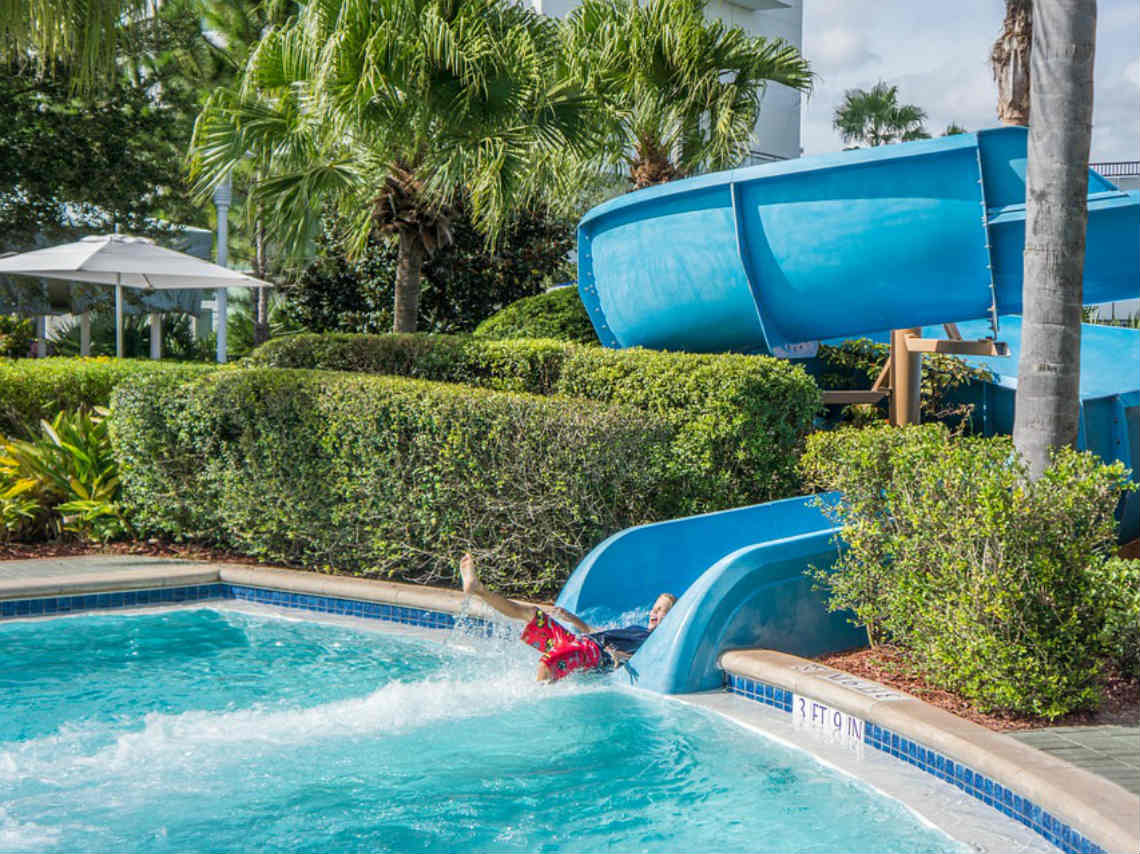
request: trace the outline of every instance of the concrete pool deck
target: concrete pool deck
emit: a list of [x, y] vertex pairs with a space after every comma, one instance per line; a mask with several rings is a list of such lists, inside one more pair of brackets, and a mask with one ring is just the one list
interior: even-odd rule
[[[1139, 849], [1140, 841], [1140, 727], [1060, 727], [1010, 736], [993, 733], [908, 697], [901, 703], [874, 702], [820, 676], [801, 659], [763, 650], [728, 652], [723, 658], [734, 660], [724, 669], [769, 681], [821, 699], [867, 719], [885, 720], [891, 727], [938, 748], [1016, 788], [1059, 815], [1065, 816], [1108, 851]], [[245, 565], [128, 555], [110, 554], [0, 561], [0, 600], [223, 583], [350, 599], [381, 602], [458, 614], [466, 600], [461, 591]], [[484, 617], [483, 609], [468, 605], [466, 613]]]

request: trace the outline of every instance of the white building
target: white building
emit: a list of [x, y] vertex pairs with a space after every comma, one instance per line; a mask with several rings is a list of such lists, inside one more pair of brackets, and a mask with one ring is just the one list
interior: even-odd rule
[[[752, 146], [751, 163], [799, 157], [801, 153], [801, 95], [793, 90], [778, 84], [770, 84], [765, 92]], [[770, 38], [783, 38], [802, 51], [803, 0], [710, 0], [707, 10], [708, 16], [719, 18], [728, 24], [740, 27], [750, 34]], [[554, 17], [564, 17], [579, 4], [579, 0], [527, 0], [538, 12]]]

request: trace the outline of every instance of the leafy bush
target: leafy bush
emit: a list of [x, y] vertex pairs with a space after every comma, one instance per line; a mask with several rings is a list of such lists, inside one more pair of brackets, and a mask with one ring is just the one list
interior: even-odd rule
[[795, 463], [820, 402], [819, 390], [801, 368], [786, 361], [755, 356], [682, 354], [634, 349], [621, 351], [545, 340], [499, 340], [431, 335], [331, 336], [301, 335], [266, 343], [247, 359], [248, 364], [374, 372], [541, 394], [556, 394], [630, 406], [666, 419], [674, 428], [673, 468], [696, 486], [685, 512], [702, 512], [786, 497], [799, 489]]
[[155, 374], [170, 374], [187, 377], [214, 370], [212, 365], [184, 364], [99, 358], [72, 359], [62, 358], [10, 361], [0, 360], [0, 433], [28, 438], [35, 435], [40, 421], [63, 410], [71, 411], [108, 405], [113, 387], [125, 380]]
[[479, 555], [490, 582], [508, 594], [541, 595], [557, 591], [574, 565], [598, 541], [623, 527], [675, 516], [692, 486], [670, 474], [671, 427], [655, 416], [618, 407], [395, 378], [275, 369], [219, 372], [188, 382], [160, 375], [117, 387], [114, 397], [114, 436], [129, 517], [142, 534], [202, 541], [274, 561], [419, 582], [454, 580], [455, 560], [466, 549]]
[[5, 519], [5, 533], [10, 536], [37, 537], [54, 535], [64, 531], [103, 541], [118, 538], [130, 531], [117, 503], [119, 492], [118, 471], [104, 417], [106, 409], [94, 413], [83, 411], [74, 413], [60, 412], [51, 422], [41, 421], [41, 436], [31, 440], [8, 439], [4, 442], [0, 459], [0, 513]]
[[[423, 269], [417, 328], [441, 333], [468, 332], [490, 315], [520, 298], [538, 293], [567, 265], [565, 259], [574, 242], [574, 223], [540, 210], [522, 213], [492, 251], [467, 217], [461, 214], [451, 223], [454, 242], [428, 258]], [[285, 312], [291, 321], [313, 332], [383, 333], [391, 330], [397, 251], [393, 242], [373, 237], [364, 258], [353, 261], [346, 258], [331, 222], [324, 236], [324, 249], [317, 259], [286, 292]]]
[[801, 489], [795, 465], [821, 402], [819, 389], [800, 367], [788, 361], [756, 356], [682, 354], [637, 349], [621, 350], [574, 346], [561, 371], [557, 391], [561, 394], [632, 406], [667, 419], [677, 430], [673, 451], [673, 464], [699, 487], [696, 500], [684, 509], [690, 514], [787, 497]]
[[811, 435], [801, 465], [810, 484], [843, 493], [838, 503], [825, 503], [825, 511], [842, 525], [847, 548], [832, 573], [816, 572], [816, 580], [829, 591], [832, 609], [852, 609], [873, 640], [886, 638], [912, 651], [930, 681], [964, 694], [984, 709], [1001, 709], [1052, 717], [1098, 703], [1098, 640], [1105, 622], [1105, 604], [1095, 574], [1114, 544], [1114, 510], [1126, 483], [1122, 464], [1103, 465], [1095, 455], [1062, 449], [1042, 478], [1030, 483], [1009, 438], [953, 438], [942, 424], [900, 429], [846, 429]]
[[521, 299], [507, 306], [478, 325], [473, 334], [478, 337], [494, 339], [527, 338], [547, 338], [587, 344], [599, 344], [598, 337], [580, 298], [576, 287], [560, 287], [545, 293]]
[[[944, 354], [928, 354], [923, 355], [920, 400], [921, 416], [926, 420], [944, 420], [956, 423], [971, 413], [972, 405], [952, 401], [954, 390], [973, 382], [993, 380], [993, 374], [986, 369], [973, 367], [960, 358]], [[868, 388], [879, 377], [889, 354], [889, 345], [862, 338], [845, 341], [837, 346], [821, 345], [818, 355], [825, 368], [820, 380], [822, 387], [831, 390]], [[877, 406], [858, 404], [846, 408], [845, 417], [859, 427], [887, 417], [886, 400]]]
[[19, 358], [28, 356], [32, 344], [35, 339], [35, 328], [34, 321], [29, 318], [21, 318], [9, 315], [0, 315], [0, 357]]
[[1112, 558], [1096, 569], [1094, 574], [1098, 588], [1104, 598], [1106, 616], [1102, 640], [1106, 652], [1120, 672], [1131, 677], [1140, 677], [1140, 559]]

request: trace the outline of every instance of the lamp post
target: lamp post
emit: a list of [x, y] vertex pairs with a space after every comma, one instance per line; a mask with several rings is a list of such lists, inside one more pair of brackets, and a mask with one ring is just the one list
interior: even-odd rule
[[[223, 182], [214, 190], [213, 197], [217, 213], [217, 242], [216, 263], [220, 266], [228, 266], [228, 211], [232, 198], [232, 180], [228, 175]], [[217, 339], [217, 363], [225, 363], [227, 359], [227, 292], [225, 288], [217, 288], [215, 300], [215, 327]]]

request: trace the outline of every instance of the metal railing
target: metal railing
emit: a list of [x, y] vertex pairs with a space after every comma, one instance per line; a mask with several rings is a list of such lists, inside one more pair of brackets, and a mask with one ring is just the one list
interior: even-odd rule
[[1103, 177], [1140, 176], [1140, 161], [1110, 161], [1108, 162], [1090, 163], [1090, 167]]

